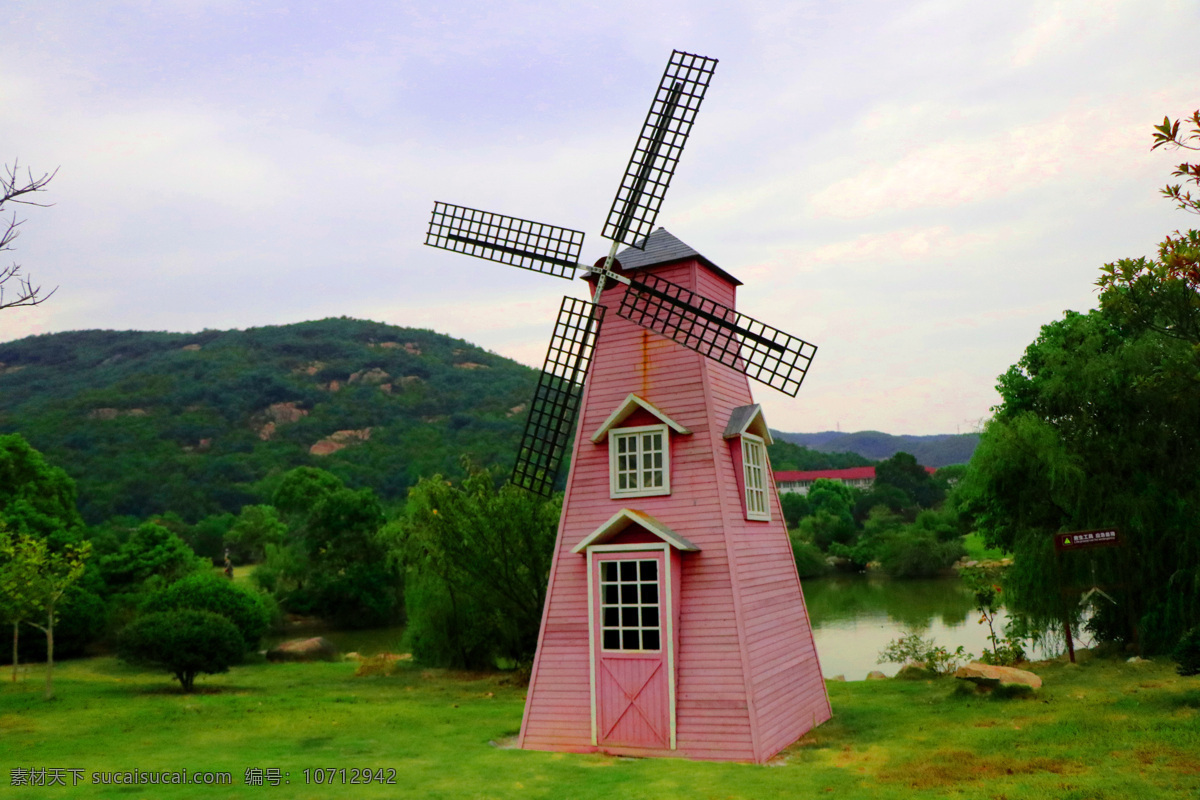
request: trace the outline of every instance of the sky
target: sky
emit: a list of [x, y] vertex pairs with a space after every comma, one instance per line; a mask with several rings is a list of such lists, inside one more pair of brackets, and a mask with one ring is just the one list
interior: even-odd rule
[[43, 198], [52, 208], [15, 207], [25, 222], [12, 259], [54, 296], [41, 306], [0, 311], [0, 340], [79, 329], [192, 331], [279, 325], [339, 315], [436, 330], [540, 368], [562, 294], [586, 297], [585, 286], [422, 245], [435, 199], [586, 231], [584, 263], [608, 253], [600, 231], [669, 55], [674, 48], [720, 60], [657, 222], [740, 280], [738, 309], [819, 346], [797, 398], [751, 383], [771, 427], [783, 431], [878, 430], [901, 435], [977, 431], [999, 400], [994, 385], [1048, 322], [1098, 305], [1094, 282], [1105, 262], [1153, 254], [1165, 234], [1195, 222], [1158, 194], [1182, 155], [1150, 150], [1152, 125], [1200, 107], [1194, 43], [1200, 3], [1152, 0], [855, 2], [418, 2], [247, 0], [144, 0], [140, 2], [10, 1], [0, 64], [0, 162], [56, 174]]

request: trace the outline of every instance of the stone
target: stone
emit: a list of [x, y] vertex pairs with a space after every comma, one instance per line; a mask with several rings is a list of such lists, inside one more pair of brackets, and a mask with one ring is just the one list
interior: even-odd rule
[[845, 674], [840, 674], [826, 679], [827, 682], [846, 682]]
[[883, 672], [876, 670], [868, 673], [865, 679], [869, 681], [872, 680], [886, 680], [887, 676]]
[[306, 639], [295, 639], [286, 641], [279, 644], [267, 651], [266, 656], [267, 660], [273, 662], [306, 661], [338, 661], [338, 650], [332, 643], [322, 637], [313, 637]]
[[1042, 684], [1041, 678], [1034, 673], [1016, 668], [990, 665], [977, 662], [972, 662], [956, 669], [955, 678], [974, 682], [978, 685], [992, 687], [1013, 684], [1023, 684], [1035, 689], [1040, 688]]
[[1150, 660], [1144, 659], [1138, 656], [1134, 656], [1126, 660], [1126, 663], [1131, 664], [1141, 664], [1150, 663]]
[[193, 352], [201, 350], [201, 344], [192, 343], [179, 348], [183, 351], [188, 351]]
[[909, 662], [904, 665], [895, 676], [897, 679], [908, 680], [923, 680], [932, 679], [937, 677], [936, 671], [932, 670], [923, 662]]
[[470, 370], [481, 369], [486, 369], [490, 368], [486, 365], [474, 362], [464, 361], [452, 365], [457, 368]]

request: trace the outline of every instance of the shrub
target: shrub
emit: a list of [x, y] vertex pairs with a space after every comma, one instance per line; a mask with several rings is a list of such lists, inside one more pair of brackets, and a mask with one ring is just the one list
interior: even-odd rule
[[919, 662], [924, 663], [927, 668], [942, 676], [952, 674], [961, 663], [972, 660], [972, 654], [965, 652], [961, 645], [953, 652], [948, 651], [943, 647], [937, 646], [932, 638], [924, 639], [916, 632], [910, 632], [903, 637], [892, 641], [880, 653], [876, 663], [904, 663]]
[[498, 659], [520, 663], [532, 660], [536, 647], [562, 497], [544, 501], [512, 485], [495, 489], [495, 476], [464, 463], [470, 475], [458, 486], [449, 485], [441, 476], [422, 480], [409, 492], [410, 515], [398, 524], [384, 527], [384, 534], [394, 541], [393, 552], [404, 557], [407, 567], [405, 600], [410, 621], [406, 636], [415, 659], [431, 665], [474, 668], [495, 666]]
[[960, 539], [939, 542], [934, 533], [911, 529], [884, 536], [877, 549], [879, 561], [889, 576], [897, 578], [926, 578], [935, 576], [948, 568], [965, 555], [965, 550]]
[[798, 573], [801, 579], [821, 576], [828, 571], [828, 565], [825, 556], [815, 544], [792, 535], [792, 547]]
[[207, 611], [177, 610], [147, 614], [138, 618], [123, 630], [118, 642], [118, 653], [121, 659], [130, 663], [165, 669], [179, 681], [184, 692], [192, 692], [195, 678], [198, 673], [214, 674], [228, 671], [229, 666], [240, 662], [244, 652], [244, 640], [234, 624], [221, 615]]
[[270, 625], [270, 611], [261, 597], [238, 587], [227, 580], [210, 573], [201, 573], [184, 578], [151, 596], [142, 605], [140, 610], [143, 614], [181, 610], [204, 611], [215, 613], [227, 619], [238, 629], [247, 650], [255, 649]]
[[1200, 625], [1188, 631], [1183, 637], [1173, 652], [1173, 658], [1178, 663], [1177, 672], [1182, 676], [1191, 676], [1200, 674]]

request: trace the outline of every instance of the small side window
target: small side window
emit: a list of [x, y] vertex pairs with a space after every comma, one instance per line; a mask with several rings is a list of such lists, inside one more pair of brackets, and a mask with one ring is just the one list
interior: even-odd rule
[[767, 487], [765, 447], [761, 438], [748, 433], [741, 436], [744, 482], [744, 494], [746, 506], [746, 518], [752, 520], [771, 521]]

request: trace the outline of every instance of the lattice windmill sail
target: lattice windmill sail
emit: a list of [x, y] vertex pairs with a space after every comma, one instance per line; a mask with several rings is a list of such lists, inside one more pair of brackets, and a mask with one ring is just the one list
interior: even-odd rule
[[580, 231], [436, 201], [425, 244], [571, 280], [580, 268], [597, 279], [592, 302], [565, 297], [522, 436], [512, 482], [541, 495], [551, 494], [579, 410], [583, 385], [604, 312], [598, 301], [607, 280], [619, 282], [627, 287], [618, 312], [623, 317], [794, 397], [817, 348], [813, 345], [652, 274], [634, 280], [613, 270], [620, 244], [644, 250], [718, 60], [674, 50], [666, 68], [601, 234], [613, 243], [606, 259], [591, 268], [578, 262], [585, 235]]

